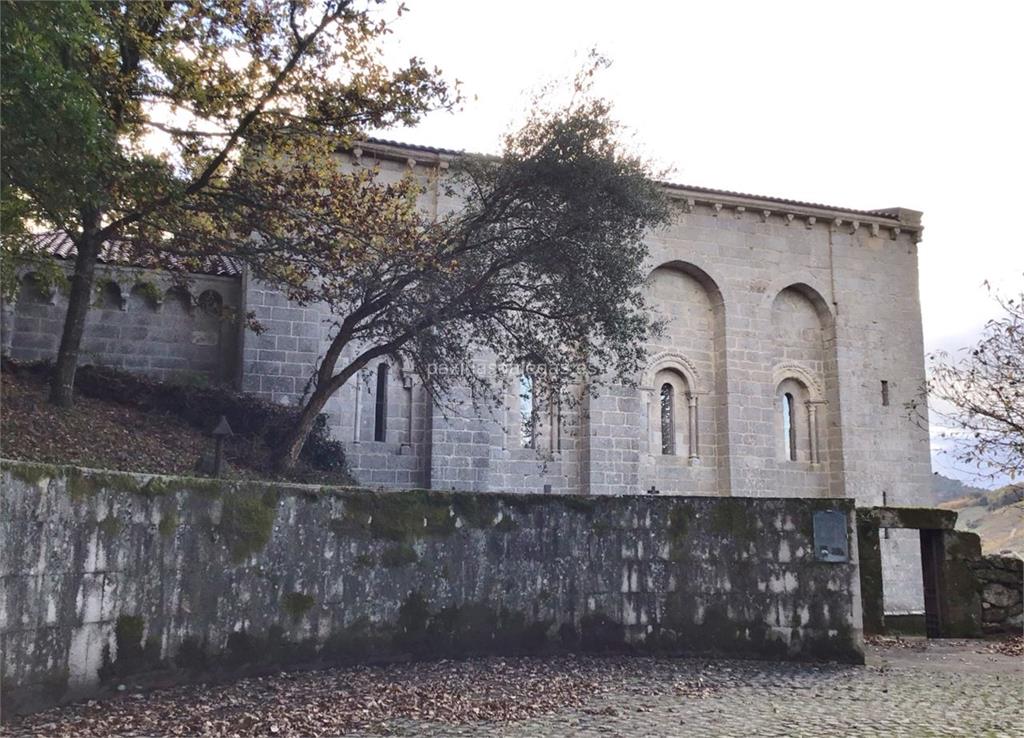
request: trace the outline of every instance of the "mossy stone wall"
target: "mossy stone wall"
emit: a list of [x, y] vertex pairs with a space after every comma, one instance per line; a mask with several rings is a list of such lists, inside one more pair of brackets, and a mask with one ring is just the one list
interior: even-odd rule
[[[185, 680], [271, 668], [294, 663], [587, 650], [862, 661], [860, 601], [852, 502], [846, 500], [682, 497], [583, 497], [425, 492], [392, 492], [148, 476], [4, 461], [0, 483], [0, 572], [5, 594], [0, 611], [5, 709], [16, 712], [149, 680]], [[812, 513], [823, 508], [841, 509], [849, 519], [851, 562], [818, 562], [813, 549]]]

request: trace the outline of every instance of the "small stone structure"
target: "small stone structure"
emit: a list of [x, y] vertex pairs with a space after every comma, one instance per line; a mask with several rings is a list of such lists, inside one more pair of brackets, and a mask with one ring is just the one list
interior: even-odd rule
[[0, 476], [0, 572], [4, 594], [0, 604], [3, 698], [7, 711], [24, 710], [102, 691], [119, 683], [144, 684], [147, 674], [181, 682], [224, 670], [271, 667], [299, 661], [352, 661], [381, 658], [616, 649], [669, 654], [717, 654], [761, 658], [863, 661], [854, 513], [848, 500], [631, 496], [492, 495], [414, 491], [386, 493], [292, 485], [136, 475], [5, 461]]
[[929, 637], [978, 637], [984, 633], [1021, 632], [1024, 595], [1024, 563], [1017, 557], [982, 556], [978, 534], [954, 530], [958, 514], [954, 511], [937, 509], [876, 507], [857, 510], [857, 530], [863, 610], [863, 624], [865, 634], [886, 633], [886, 617], [883, 606], [883, 578], [879, 529], [907, 529], [918, 532], [920, 539], [926, 632]]
[[985, 633], [1007, 633], [1022, 634], [1024, 628], [1024, 560], [1015, 556], [987, 555], [971, 563], [971, 569], [981, 585], [982, 628]]

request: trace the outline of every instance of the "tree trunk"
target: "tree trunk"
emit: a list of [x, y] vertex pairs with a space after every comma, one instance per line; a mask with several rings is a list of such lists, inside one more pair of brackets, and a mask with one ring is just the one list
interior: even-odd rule
[[289, 430], [275, 454], [274, 459], [274, 469], [279, 472], [287, 472], [293, 469], [297, 462], [302, 449], [317, 417], [332, 394], [334, 390], [318, 389], [312, 394], [300, 413], [299, 417]]
[[64, 322], [61, 341], [56, 360], [49, 399], [52, 404], [62, 407], [70, 407], [73, 403], [73, 389], [81, 341], [88, 311], [91, 306], [95, 267], [101, 244], [97, 236], [99, 221], [99, 212], [92, 212], [83, 215], [84, 228], [82, 238], [78, 241], [74, 273], [71, 280], [67, 311]]

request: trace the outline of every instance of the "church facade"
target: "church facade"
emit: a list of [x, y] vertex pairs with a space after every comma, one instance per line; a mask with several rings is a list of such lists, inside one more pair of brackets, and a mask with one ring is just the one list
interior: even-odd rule
[[[910, 420], [905, 404], [919, 396], [925, 377], [917, 261], [922, 214], [902, 208], [864, 211], [686, 186], [665, 185], [675, 213], [670, 225], [648, 235], [647, 297], [652, 309], [666, 321], [666, 332], [647, 348], [647, 364], [632, 386], [602, 387], [595, 398], [583, 391], [578, 408], [543, 407], [533, 398], [528, 376], [517, 370], [505, 372], [506, 400], [503, 407], [443, 412], [430, 403], [418, 376], [389, 359], [376, 362], [338, 392], [326, 407], [332, 432], [344, 444], [350, 470], [360, 483], [370, 487], [594, 495], [644, 494], [719, 496], [853, 498], [858, 506], [930, 504], [929, 433]], [[290, 303], [286, 296], [256, 281], [238, 264], [224, 259], [192, 282], [195, 295], [184, 295], [167, 275], [110, 264], [101, 269], [102, 292], [89, 316], [83, 341], [84, 359], [166, 378], [197, 373], [287, 405], [301, 403], [332, 328], [327, 310]], [[59, 294], [41, 294], [25, 281], [18, 299], [3, 306], [3, 352], [17, 359], [53, 358], [65, 309]], [[437, 214], [459, 206], [436, 184], [458, 152], [375, 141], [345, 154], [347, 166], [378, 166], [382, 177], [400, 177], [411, 171], [425, 182], [422, 206]], [[921, 611], [920, 555], [915, 533], [893, 532], [884, 542], [886, 612]], [[252, 311], [265, 330], [258, 335], [211, 317], [193, 305], [228, 305], [242, 314]], [[57, 239], [44, 247], [56, 256], [68, 257], [68, 244]]]
[[[927, 432], [910, 421], [904, 404], [919, 394], [925, 379], [916, 254], [922, 230], [919, 212], [903, 209], [861, 211], [668, 184], [675, 214], [670, 225], [649, 235], [648, 301], [668, 328], [648, 349], [648, 363], [633, 387], [607, 386], [572, 410], [534, 405], [527, 376], [507, 371], [505, 407], [444, 413], [430, 404], [416, 376], [388, 360], [378, 362], [341, 390], [327, 407], [335, 436], [345, 443], [351, 469], [359, 482], [375, 486], [539, 493], [708, 495], [850, 497], [862, 504], [926, 505], [929, 495], [930, 459]], [[292, 307], [282, 295], [251, 282], [242, 286], [244, 306], [269, 328], [263, 335], [243, 337], [242, 388], [287, 403], [298, 403], [330, 328], [318, 310]], [[457, 152], [381, 143], [366, 144], [351, 154], [353, 165], [378, 166], [383, 176], [401, 176], [411, 167], [428, 181], [432, 169], [443, 168]], [[458, 205], [429, 187], [423, 205], [438, 212]]]

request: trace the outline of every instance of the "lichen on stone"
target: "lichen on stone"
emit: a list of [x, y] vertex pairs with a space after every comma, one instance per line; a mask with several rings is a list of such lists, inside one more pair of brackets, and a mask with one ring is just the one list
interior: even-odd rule
[[294, 622], [298, 622], [315, 604], [314, 598], [310, 595], [299, 592], [293, 591], [286, 594], [282, 601], [282, 607], [290, 616]]
[[269, 490], [258, 496], [237, 491], [225, 497], [220, 522], [217, 527], [227, 544], [234, 564], [241, 563], [253, 554], [261, 550], [269, 542], [276, 517], [278, 502], [278, 494]]

